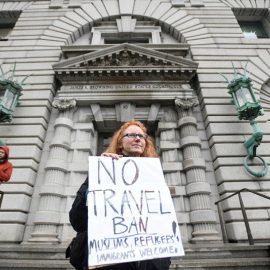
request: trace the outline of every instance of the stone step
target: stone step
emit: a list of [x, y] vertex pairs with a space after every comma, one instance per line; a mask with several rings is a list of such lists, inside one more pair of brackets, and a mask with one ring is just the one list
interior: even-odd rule
[[[263, 270], [266, 269], [270, 270], [270, 258], [233, 258], [229, 259], [227, 258], [225, 259], [211, 259], [181, 260], [173, 260], [170, 269], [197, 269], [195, 270], [204, 269], [214, 270], [225, 269], [227, 270], [232, 269], [242, 270], [249, 269], [259, 269]], [[37, 270], [35, 269], [44, 270], [54, 270], [58, 269], [67, 270], [75, 269], [70, 265], [68, 260], [24, 260], [20, 259], [16, 260], [6, 259], [0, 259], [0, 269], [11, 270]]]
[[268, 270], [270, 269], [270, 257], [266, 258], [235, 258], [213, 259], [195, 259], [189, 260], [191, 259], [179, 260], [173, 260], [170, 269], [186, 269], [184, 270], [193, 269], [197, 269], [195, 270], [201, 269], [218, 270], [222, 269], [231, 270], [231, 269], [244, 270], [248, 269], [253, 270], [253, 269]]
[[[172, 258], [171, 269], [197, 269], [195, 270], [204, 269], [215, 270], [226, 269], [247, 270], [245, 269], [259, 270], [270, 269], [269, 244], [259, 244], [251, 246], [247, 244], [217, 244], [199, 245], [185, 244], [184, 247], [186, 255], [184, 257]], [[69, 270], [74, 269], [70, 264], [68, 259], [65, 259], [65, 252], [67, 244], [57, 245], [14, 245], [4, 245], [0, 245], [0, 270], [29, 270], [40, 269], [49, 270], [64, 269]]]
[[48, 269], [54, 270], [58, 269], [67, 270], [74, 270], [74, 267], [72, 267], [68, 260], [59, 260], [61, 259], [53, 260], [38, 260], [24, 259], [26, 260], [20, 259], [0, 259], [0, 269], [11, 270], [38, 270], [36, 269], [43, 270], [50, 270]]
[[244, 243], [242, 244], [210, 244], [206, 245], [198, 244], [194, 245], [192, 244], [188, 244], [184, 245], [185, 257], [178, 259], [190, 259], [192, 258], [205, 259], [234, 258], [252, 258], [269, 257], [270, 253], [270, 247], [269, 243], [264, 243], [251, 245]]

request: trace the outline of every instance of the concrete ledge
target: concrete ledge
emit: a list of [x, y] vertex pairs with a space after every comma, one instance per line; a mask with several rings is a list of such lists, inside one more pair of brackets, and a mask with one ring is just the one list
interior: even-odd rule
[[182, 138], [180, 142], [180, 147], [181, 149], [188, 146], [192, 145], [196, 145], [201, 147], [202, 145], [200, 138], [197, 136], [189, 136]]
[[50, 147], [51, 148], [57, 146], [62, 147], [68, 150], [70, 150], [71, 144], [70, 140], [65, 139], [67, 138], [59, 137], [54, 137], [51, 142]]
[[188, 158], [190, 159], [186, 159], [182, 162], [183, 164], [183, 168], [185, 171], [188, 170], [195, 168], [199, 168], [204, 169], [206, 168], [205, 160], [201, 158]]
[[64, 160], [56, 159], [52, 159], [47, 161], [45, 166], [45, 170], [53, 169], [60, 170], [64, 172], [67, 172], [68, 170], [68, 163]]
[[178, 128], [180, 128], [186, 125], [190, 125], [197, 126], [197, 122], [196, 118], [195, 118], [191, 116], [188, 116], [184, 117], [178, 120]]
[[158, 130], [157, 128], [158, 135], [161, 131], [170, 130], [168, 129], [173, 129], [177, 128], [177, 126], [175, 122], [159, 122], [158, 125]]
[[180, 162], [163, 162], [162, 164], [162, 168], [164, 173], [171, 172], [179, 171], [183, 170], [182, 163]]
[[66, 187], [58, 185], [54, 185], [50, 184], [51, 185], [43, 185], [40, 189], [40, 190], [39, 194], [42, 195], [51, 195], [62, 196], [60, 197], [64, 196], [64, 188]]
[[178, 148], [180, 148], [180, 144], [179, 141], [160, 141], [160, 149], [163, 150], [170, 150]]
[[209, 222], [211, 223], [216, 222], [216, 219], [215, 212], [211, 210], [196, 210], [198, 211], [194, 211], [190, 212], [190, 221], [193, 223], [200, 223], [204, 222], [209, 223]]
[[69, 128], [71, 130], [73, 130], [73, 125], [74, 125], [72, 120], [65, 118], [57, 118], [54, 125], [55, 128], [59, 126], [63, 126]]
[[187, 195], [202, 194], [202, 193], [207, 194], [211, 194], [211, 188], [209, 184], [205, 182], [194, 182], [196, 183], [191, 183], [186, 186]]
[[37, 224], [45, 224], [58, 225], [60, 221], [60, 213], [56, 212], [48, 211], [40, 211], [35, 214], [34, 223]]

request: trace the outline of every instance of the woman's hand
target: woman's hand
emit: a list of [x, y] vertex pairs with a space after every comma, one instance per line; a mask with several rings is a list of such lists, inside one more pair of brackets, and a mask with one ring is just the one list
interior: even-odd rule
[[101, 156], [106, 157], [112, 157], [113, 159], [117, 159], [117, 160], [122, 157], [124, 156], [122, 155], [120, 155], [112, 153], [102, 153]]

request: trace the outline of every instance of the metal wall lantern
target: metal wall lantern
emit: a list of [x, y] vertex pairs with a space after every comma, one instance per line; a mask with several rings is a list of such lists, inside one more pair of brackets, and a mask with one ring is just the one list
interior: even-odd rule
[[15, 70], [15, 66], [17, 65], [14, 65], [14, 69], [13, 70], [12, 75], [9, 79], [5, 79], [4, 77], [4, 73], [1, 67], [0, 68], [2, 73], [2, 77], [0, 83], [0, 122], [11, 122], [13, 117], [13, 113], [16, 106], [20, 104], [19, 98], [22, 94], [23, 87], [23, 83], [31, 74], [25, 77], [19, 84], [15, 81], [13, 81]]
[[[236, 105], [238, 116], [240, 120], [249, 120], [252, 127], [254, 131], [252, 135], [248, 140], [243, 143], [246, 148], [248, 153], [244, 160], [244, 165], [248, 172], [255, 176], [260, 177], [265, 176], [268, 170], [267, 164], [263, 158], [256, 154], [257, 147], [259, 146], [262, 140], [263, 136], [263, 132], [258, 129], [256, 118], [260, 115], [262, 115], [262, 107], [260, 103], [257, 99], [251, 84], [252, 80], [248, 77], [246, 69], [247, 67], [247, 63], [244, 70], [245, 77], [239, 77], [234, 67], [235, 79], [231, 81], [224, 75], [220, 74], [227, 80], [229, 92], [232, 96], [232, 101]], [[247, 160], [248, 158], [252, 160], [254, 157], [258, 157], [262, 161], [264, 165], [264, 170], [261, 172], [255, 172], [250, 169], [247, 164]]]

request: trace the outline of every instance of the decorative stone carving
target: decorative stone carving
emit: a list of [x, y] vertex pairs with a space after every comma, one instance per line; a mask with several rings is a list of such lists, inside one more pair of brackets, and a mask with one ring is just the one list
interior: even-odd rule
[[[136, 73], [136, 76], [153, 76], [154, 79], [157, 76], [166, 76], [166, 80], [173, 76], [174, 79], [181, 80], [186, 84], [194, 75], [198, 65], [196, 62], [172, 54], [161, 52], [157, 50], [132, 44], [123, 43], [118, 45], [113, 46], [88, 53], [62, 61], [54, 65], [53, 66], [58, 78], [65, 84], [65, 81], [74, 80], [84, 81], [91, 76], [91, 81], [96, 75], [100, 81], [107, 76], [121, 77], [127, 75], [131, 77]], [[164, 80], [164, 77], [160, 79]]]
[[176, 98], [175, 103], [175, 104], [183, 109], [188, 109], [198, 106], [199, 103], [197, 97], [185, 98], [187, 97], [179, 98], [180, 97]]
[[136, 59], [131, 57], [130, 54], [126, 51], [125, 51], [121, 53], [120, 57], [116, 58], [116, 60], [115, 61], [117, 66], [135, 66], [137, 64], [137, 60]]
[[159, 59], [155, 59], [150, 57], [142, 56], [137, 56], [139, 55], [132, 56], [132, 53], [126, 50], [120, 53], [120, 54], [115, 56], [105, 57], [102, 59], [98, 59], [94, 62], [90, 62], [84, 65], [89, 66], [124, 66], [122, 67], [131, 66], [157, 66], [159, 65], [172, 66], [172, 62], [165, 62]]
[[73, 109], [75, 111], [77, 110], [76, 103], [76, 99], [55, 99], [52, 104], [54, 108], [58, 109], [60, 112], [65, 111], [71, 109]]

